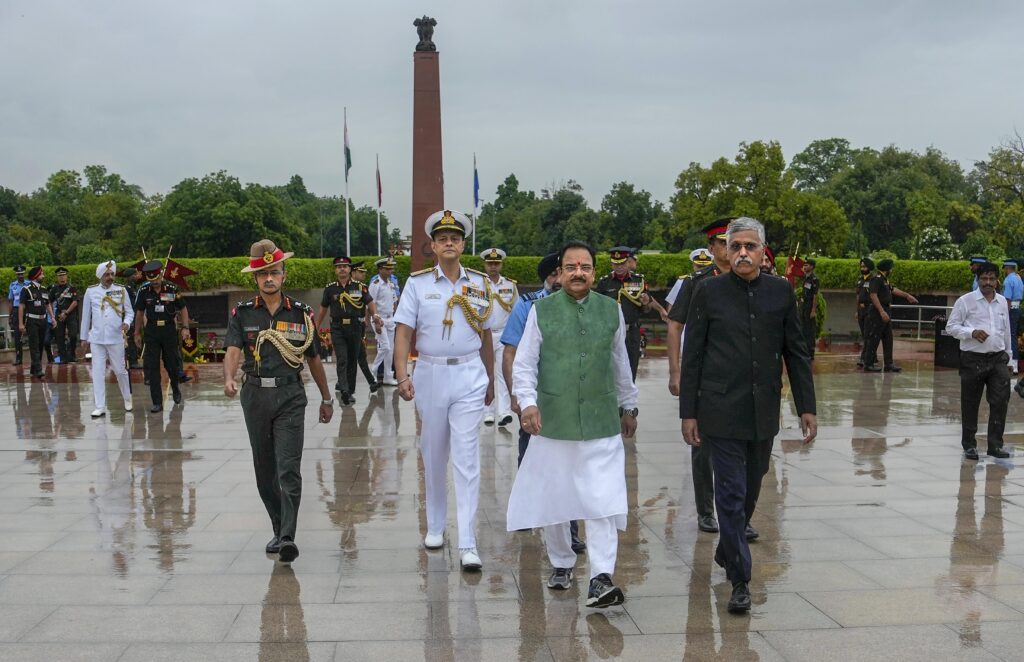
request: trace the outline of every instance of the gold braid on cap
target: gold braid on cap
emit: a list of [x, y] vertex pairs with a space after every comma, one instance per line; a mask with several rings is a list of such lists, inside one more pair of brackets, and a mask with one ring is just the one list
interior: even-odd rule
[[304, 313], [306, 329], [306, 337], [304, 343], [300, 346], [293, 345], [281, 332], [274, 329], [265, 329], [259, 332], [254, 348], [253, 356], [256, 363], [258, 373], [261, 360], [260, 348], [265, 341], [269, 341], [279, 352], [284, 361], [292, 368], [299, 368], [302, 364], [304, 353], [312, 343], [314, 335], [314, 327], [312, 319], [309, 313]]
[[[453, 308], [457, 303], [463, 311], [466, 320], [478, 335], [482, 336], [483, 332], [482, 326], [493, 310], [493, 306], [489, 303], [486, 311], [482, 314], [478, 313], [468, 297], [461, 294], [455, 294], [448, 300], [446, 315], [442, 322], [444, 326], [442, 337], [451, 336], [451, 329], [454, 323], [453, 316]], [[484, 283], [486, 293], [486, 297], [489, 302], [494, 298], [487, 278]]]

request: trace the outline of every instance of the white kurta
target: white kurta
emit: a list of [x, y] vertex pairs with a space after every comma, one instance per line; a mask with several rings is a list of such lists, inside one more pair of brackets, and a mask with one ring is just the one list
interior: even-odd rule
[[[626, 526], [627, 503], [624, 453], [621, 434], [604, 438], [582, 441], [558, 440], [535, 434], [531, 440], [515, 479], [509, 499], [506, 528], [511, 532], [520, 529], [541, 527], [580, 519], [591, 520], [612, 517], [617, 529], [624, 530]], [[537, 322], [535, 306], [529, 314], [523, 336], [517, 350], [513, 368], [514, 391], [523, 409], [536, 405], [540, 350], [543, 339]], [[625, 325], [620, 310], [618, 329], [610, 347], [619, 407], [630, 409], [636, 407], [639, 391], [633, 382], [625, 347]], [[541, 423], [543, 433], [543, 411]]]

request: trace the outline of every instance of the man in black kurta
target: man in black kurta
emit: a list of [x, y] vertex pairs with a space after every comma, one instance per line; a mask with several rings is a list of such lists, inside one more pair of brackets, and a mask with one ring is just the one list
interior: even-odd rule
[[709, 445], [714, 469], [714, 489], [721, 533], [714, 560], [725, 568], [734, 589], [728, 610], [737, 612], [750, 610], [751, 556], [744, 529], [753, 514], [763, 475], [767, 472], [774, 438], [779, 429], [782, 365], [785, 361], [806, 444], [816, 436], [815, 398], [810, 362], [794, 296], [787, 280], [761, 275], [764, 241], [764, 227], [754, 219], [740, 218], [731, 222], [726, 236], [732, 272], [706, 280], [695, 288], [686, 326], [683, 350], [680, 407], [684, 440], [691, 446]]

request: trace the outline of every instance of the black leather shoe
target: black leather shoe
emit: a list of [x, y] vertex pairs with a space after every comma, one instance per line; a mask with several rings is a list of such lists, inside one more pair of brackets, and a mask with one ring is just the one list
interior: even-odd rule
[[902, 371], [900, 367], [893, 364], [894, 365], [888, 365], [884, 367], [885, 372], [891, 372], [898, 373]]
[[150, 413], [158, 413], [163, 411], [162, 405], [160, 404], [155, 404], [149, 409]]
[[1002, 448], [992, 448], [988, 449], [987, 454], [988, 456], [1001, 459], [1005, 459], [1010, 457], [1010, 454]]
[[726, 561], [723, 550], [720, 543], [716, 548], [714, 558], [715, 563], [722, 568], [726, 568]]
[[964, 455], [965, 459], [970, 460], [977, 461], [979, 458], [978, 453], [976, 448], [970, 448], [964, 451]]
[[189, 374], [182, 373], [179, 377], [179, 383], [186, 383], [192, 380], [192, 378]]
[[863, 368], [864, 366], [864, 365], [863, 361], [858, 361], [856, 365], [859, 368]]
[[281, 539], [276, 535], [266, 544], [265, 551], [268, 554], [275, 554], [279, 552], [281, 547]]
[[340, 383], [336, 383], [334, 390], [340, 392], [342, 392], [342, 388]]
[[882, 372], [882, 368], [880, 366], [872, 364], [874, 365], [868, 365], [864, 367], [864, 372], [876, 372], [874, 373]]
[[709, 515], [710, 516], [698, 516], [697, 524], [700, 531], [715, 533], [719, 532], [719, 527], [715, 518]]
[[745, 529], [745, 536], [747, 541], [753, 541], [759, 539], [759, 533], [753, 526], [748, 523]]
[[299, 555], [299, 550], [296, 544], [291, 539], [283, 539], [280, 541], [279, 552], [279, 560], [283, 563], [290, 563], [296, 559]]
[[372, 393], [376, 393], [382, 386], [381, 382], [375, 381], [369, 385], [369, 392]]
[[571, 541], [571, 548], [574, 553], [578, 555], [586, 552], [587, 547], [585, 542], [577, 537], [573, 537]]
[[731, 613], [741, 613], [748, 612], [751, 607], [751, 598], [749, 589], [746, 582], [741, 581], [734, 584], [732, 594], [728, 603], [728, 611]]
[[182, 400], [182, 395], [180, 391], [175, 391], [172, 395], [173, 402], [176, 404], [181, 404]]
[[1017, 382], [1014, 387], [1014, 391], [1021, 397], [1024, 398], [1024, 378], [1023, 378]]

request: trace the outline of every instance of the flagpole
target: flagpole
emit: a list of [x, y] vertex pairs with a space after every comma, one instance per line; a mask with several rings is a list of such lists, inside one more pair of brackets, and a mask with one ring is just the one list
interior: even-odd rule
[[346, 255], [351, 256], [350, 237], [349, 197], [348, 174], [348, 156], [347, 152], [349, 151], [347, 131], [347, 106], [344, 110], [344, 146], [346, 163], [345, 164], [345, 224], [346, 246]]
[[377, 244], [378, 248], [377, 255], [383, 255], [381, 247], [381, 190], [379, 166], [379, 153], [376, 156], [376, 173], [378, 198], [377, 213], [377, 237], [378, 241]]

